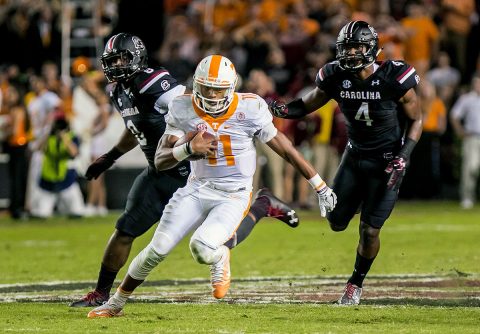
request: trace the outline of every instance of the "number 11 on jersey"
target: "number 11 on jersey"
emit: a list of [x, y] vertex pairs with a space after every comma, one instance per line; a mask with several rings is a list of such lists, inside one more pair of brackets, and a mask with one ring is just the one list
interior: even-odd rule
[[[227, 135], [223, 134], [219, 136], [219, 141], [221, 142], [223, 149], [223, 154], [226, 160], [226, 164], [227, 166], [231, 166], [235, 165], [235, 160], [233, 154], [230, 135]], [[214, 165], [216, 165], [219, 154], [216, 151], [216, 156], [214, 157], [209, 157], [209, 164]]]

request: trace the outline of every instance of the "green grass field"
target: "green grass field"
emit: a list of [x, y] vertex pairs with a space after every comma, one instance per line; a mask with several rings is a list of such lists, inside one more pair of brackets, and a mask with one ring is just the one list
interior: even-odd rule
[[[86, 319], [87, 309], [70, 309], [67, 303], [94, 287], [103, 250], [113, 228], [117, 215], [99, 219], [68, 220], [61, 218], [44, 221], [16, 222], [0, 217], [0, 332], [15, 333], [230, 333], [478, 333], [480, 326], [480, 254], [478, 247], [480, 236], [480, 207], [467, 211], [460, 210], [456, 202], [400, 202], [381, 233], [381, 250], [365, 282], [362, 304], [357, 307], [340, 307], [332, 303], [339, 297], [353, 266], [358, 238], [358, 215], [343, 233], [332, 233], [316, 211], [301, 212], [301, 225], [294, 230], [274, 219], [266, 219], [259, 223], [249, 238], [232, 252], [232, 289], [223, 301], [216, 301], [210, 295], [208, 268], [194, 262], [188, 250], [188, 239], [184, 240], [150, 276], [147, 282], [137, 290], [130, 303], [126, 305], [124, 317], [112, 319]], [[131, 259], [150, 241], [153, 230], [135, 241]], [[118, 275], [120, 280], [126, 272], [125, 267]]]

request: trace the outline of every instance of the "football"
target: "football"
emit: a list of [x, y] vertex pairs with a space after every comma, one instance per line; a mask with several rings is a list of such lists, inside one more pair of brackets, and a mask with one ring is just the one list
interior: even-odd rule
[[[199, 131], [190, 131], [185, 134], [185, 135], [178, 139], [174, 146], [175, 147], [179, 146], [185, 143], [190, 141], [196, 136]], [[195, 154], [191, 154], [186, 160], [193, 161], [199, 160], [205, 158], [204, 155]], [[203, 138], [206, 139], [216, 139], [215, 135], [212, 134], [208, 132], [204, 132], [203, 134]]]

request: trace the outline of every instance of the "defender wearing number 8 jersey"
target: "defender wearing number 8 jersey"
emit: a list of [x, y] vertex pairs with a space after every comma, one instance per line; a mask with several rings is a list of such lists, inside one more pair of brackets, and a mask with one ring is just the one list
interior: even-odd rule
[[378, 51], [378, 37], [374, 28], [364, 21], [353, 21], [346, 24], [339, 32], [336, 45], [336, 61], [327, 64], [319, 70], [315, 82], [317, 87], [304, 96], [285, 105], [273, 101], [270, 105], [271, 111], [275, 116], [285, 118], [299, 118], [317, 110], [331, 99], [336, 100], [347, 121], [348, 144], [334, 180], [333, 189], [339, 198], [335, 210], [327, 215], [332, 231], [344, 231], [360, 207], [360, 234], [354, 271], [348, 282], [338, 304], [346, 305], [359, 303], [364, 279], [378, 253], [380, 245], [380, 230], [393, 210], [401, 182], [411, 153], [422, 132], [422, 116], [414, 89], [420, 80], [413, 67], [401, 61], [392, 61], [376, 62]]

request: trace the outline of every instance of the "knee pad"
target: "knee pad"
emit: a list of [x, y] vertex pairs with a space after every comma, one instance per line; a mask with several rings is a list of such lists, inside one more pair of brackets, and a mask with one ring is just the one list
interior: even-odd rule
[[137, 280], [144, 280], [148, 275], [159, 263], [163, 261], [166, 255], [157, 253], [151, 244], [150, 244], [140, 252], [134, 259], [130, 265], [128, 270], [128, 274], [133, 278]]
[[200, 240], [196, 239], [191, 239], [189, 244], [192, 256], [198, 263], [203, 264], [212, 264], [218, 261], [218, 260], [221, 255], [222, 254], [218, 255], [216, 250], [208, 246]]

